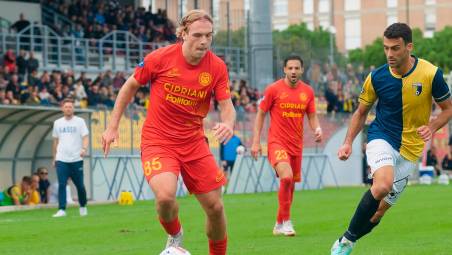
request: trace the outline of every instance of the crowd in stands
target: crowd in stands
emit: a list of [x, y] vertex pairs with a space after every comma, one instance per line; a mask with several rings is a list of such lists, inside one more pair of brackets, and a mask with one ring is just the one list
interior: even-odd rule
[[317, 63], [313, 63], [308, 69], [306, 75], [306, 81], [314, 88], [316, 95], [326, 102], [327, 106], [325, 110], [329, 113], [336, 112], [352, 112], [356, 109], [358, 102], [357, 100], [361, 90], [361, 87], [368, 73], [375, 69], [372, 67], [367, 71], [362, 64], [356, 68], [352, 64], [347, 64], [345, 70], [341, 70], [337, 65], [331, 65], [327, 63], [321, 65]]
[[127, 31], [133, 34], [143, 42], [172, 42], [176, 40], [175, 33], [175, 25], [167, 16], [166, 10], [159, 9], [157, 13], [153, 13], [151, 6], [148, 11], [143, 7], [139, 7], [134, 9], [133, 5], [126, 5], [120, 4], [118, 0], [108, 1], [78, 0], [73, 1], [55, 0], [43, 0], [41, 4], [68, 18], [74, 25], [73, 26], [58, 24], [53, 25], [53, 29], [62, 36], [73, 36], [76, 38], [95, 39], [99, 39], [114, 30]]
[[[86, 73], [75, 73], [71, 70], [63, 71], [50, 71], [37, 72], [40, 64], [32, 51], [21, 50], [17, 56], [12, 50], [8, 50], [0, 61], [0, 104], [52, 105], [57, 105], [64, 99], [68, 97], [74, 98], [77, 107], [104, 107], [109, 108], [113, 107], [117, 93], [127, 78], [127, 74], [119, 71], [115, 73], [109, 71], [101, 72], [96, 76], [88, 77]], [[356, 71], [351, 65], [347, 66], [346, 71], [342, 71], [335, 65], [331, 67], [327, 64], [323, 65], [313, 64], [307, 71], [303, 79], [313, 87], [320, 103], [325, 103], [327, 112], [351, 112], [357, 107], [357, 98], [360, 92], [361, 85], [368, 72], [361, 67]], [[232, 80], [230, 85], [233, 103], [236, 108], [239, 118], [241, 113], [257, 111], [257, 103], [263, 92], [251, 86], [244, 80]], [[149, 87], [142, 87], [133, 99], [136, 106], [147, 107], [149, 96]]]

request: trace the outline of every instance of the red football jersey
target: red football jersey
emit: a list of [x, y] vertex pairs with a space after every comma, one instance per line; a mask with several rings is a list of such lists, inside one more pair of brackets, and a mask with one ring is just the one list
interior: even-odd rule
[[300, 80], [294, 88], [285, 83], [284, 79], [280, 79], [267, 87], [264, 93], [264, 97], [259, 104], [260, 109], [265, 112], [270, 112], [271, 119], [268, 138], [268, 143], [278, 143], [286, 147], [289, 154], [294, 155], [300, 155], [302, 151], [303, 133], [303, 120], [306, 113], [315, 113], [315, 104], [314, 93], [311, 87]]
[[143, 62], [136, 67], [134, 77], [139, 83], [144, 85], [150, 82], [150, 101], [145, 122], [142, 129], [142, 144], [157, 145], [179, 145], [188, 144], [198, 139], [204, 139], [203, 120], [210, 108], [210, 100], [213, 93], [218, 101], [230, 99], [229, 80], [226, 66], [222, 60], [209, 50], [197, 66], [187, 63], [182, 53], [182, 44], [178, 43], [155, 50], [146, 56]]

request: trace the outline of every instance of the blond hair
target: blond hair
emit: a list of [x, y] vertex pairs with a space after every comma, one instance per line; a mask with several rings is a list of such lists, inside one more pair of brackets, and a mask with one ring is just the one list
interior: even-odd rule
[[211, 16], [206, 12], [203, 10], [199, 9], [195, 9], [186, 13], [186, 14], [181, 20], [177, 29], [176, 34], [177, 38], [181, 39], [182, 37], [182, 33], [184, 32], [188, 32], [188, 27], [193, 23], [196, 21], [201, 20], [206, 20], [210, 22], [213, 26], [213, 20]]

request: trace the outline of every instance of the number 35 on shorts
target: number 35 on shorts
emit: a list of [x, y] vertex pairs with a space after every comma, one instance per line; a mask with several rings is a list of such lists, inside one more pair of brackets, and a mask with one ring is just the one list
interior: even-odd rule
[[152, 161], [145, 161], [143, 162], [144, 174], [146, 176], [151, 176], [151, 175], [153, 171], [157, 171], [162, 169], [162, 164], [159, 159], [161, 158], [159, 157], [155, 157], [150, 160]]
[[288, 157], [287, 152], [284, 150], [275, 150], [274, 154], [275, 153], [276, 160], [278, 160], [287, 159]]

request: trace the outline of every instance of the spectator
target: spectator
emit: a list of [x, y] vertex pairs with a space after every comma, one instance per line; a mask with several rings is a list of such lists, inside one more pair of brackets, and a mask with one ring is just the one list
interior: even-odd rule
[[38, 94], [38, 97], [39, 95], [41, 105], [49, 105], [53, 102], [55, 101], [51, 94], [48, 92], [47, 87], [43, 86]]
[[38, 187], [41, 202], [44, 203], [48, 203], [50, 194], [49, 191], [50, 183], [48, 179], [48, 169], [44, 167], [39, 167], [37, 171], [38, 174], [40, 178], [39, 181], [39, 189]]
[[118, 71], [115, 76], [112, 82], [113, 89], [116, 91], [118, 91], [122, 86], [125, 82], [126, 80], [124, 76], [124, 73], [120, 71]]
[[95, 107], [102, 103], [101, 96], [99, 93], [99, 86], [95, 84], [93, 84], [88, 92], [88, 104], [89, 106], [93, 106]]
[[29, 202], [30, 197], [32, 189], [32, 178], [29, 176], [24, 176], [20, 184], [14, 185], [8, 188], [3, 191], [3, 199], [0, 203], [0, 205], [6, 206], [9, 205], [27, 205]]
[[11, 28], [16, 30], [17, 33], [21, 32], [23, 30], [28, 27], [31, 23], [27, 20], [25, 18], [23, 13], [20, 13], [19, 18], [19, 20], [14, 23], [11, 27]]
[[5, 104], [5, 100], [7, 100], [6, 95], [6, 91], [4, 89], [0, 89], [0, 104]]
[[34, 70], [34, 71], [28, 74], [27, 81], [29, 86], [31, 86], [35, 87], [35, 86], [39, 88], [42, 86], [40, 79], [38, 78], [38, 74], [37, 70]]
[[40, 203], [39, 184], [40, 179], [39, 175], [35, 173], [35, 174], [32, 175], [32, 183], [31, 187], [30, 198], [28, 202], [29, 205], [36, 205]]
[[452, 136], [451, 134], [449, 138], [449, 142], [448, 144], [449, 150], [447, 154], [445, 156], [442, 162], [442, 170], [447, 171], [450, 173], [452, 173]]
[[8, 50], [7, 50], [4, 56], [3, 63], [5, 70], [6, 73], [10, 74], [15, 73], [17, 68], [16, 63], [16, 58], [12, 50], [10, 49]]
[[30, 96], [26, 99], [25, 104], [30, 105], [40, 105], [41, 103], [41, 101], [38, 95], [38, 87], [31, 87], [30, 85], [31, 91], [32, 89]]
[[25, 77], [27, 70], [27, 69], [26, 51], [22, 49], [21, 49], [16, 59], [17, 71], [19, 75], [21, 81], [23, 81]]
[[434, 169], [437, 176], [441, 175], [440, 174], [440, 170], [439, 163], [437, 159], [436, 152], [436, 148], [432, 145], [430, 149], [430, 150], [427, 151], [426, 166], [432, 166]]
[[13, 91], [9, 90], [10, 91], [6, 91], [6, 97], [5, 104], [11, 104], [16, 105], [20, 104], [20, 102], [14, 95]]
[[74, 92], [75, 102], [76, 106], [80, 106], [80, 103], [81, 101], [86, 99], [87, 98], [87, 94], [81, 80], [78, 80], [76, 83], [74, 90]]
[[27, 69], [28, 73], [32, 73], [34, 71], [38, 70], [39, 66], [39, 62], [35, 57], [34, 59], [34, 55], [33, 51], [30, 51], [29, 53], [29, 57], [27, 63]]
[[338, 111], [337, 110], [338, 103], [339, 101], [337, 94], [336, 96], [335, 82], [330, 82], [328, 87], [325, 91], [325, 97], [327, 101], [327, 112], [329, 113]]
[[237, 148], [242, 145], [242, 143], [239, 137], [235, 135], [232, 136], [232, 137], [226, 144], [220, 143], [220, 158], [223, 169], [227, 176], [229, 176], [232, 172], [236, 159], [237, 155]]

